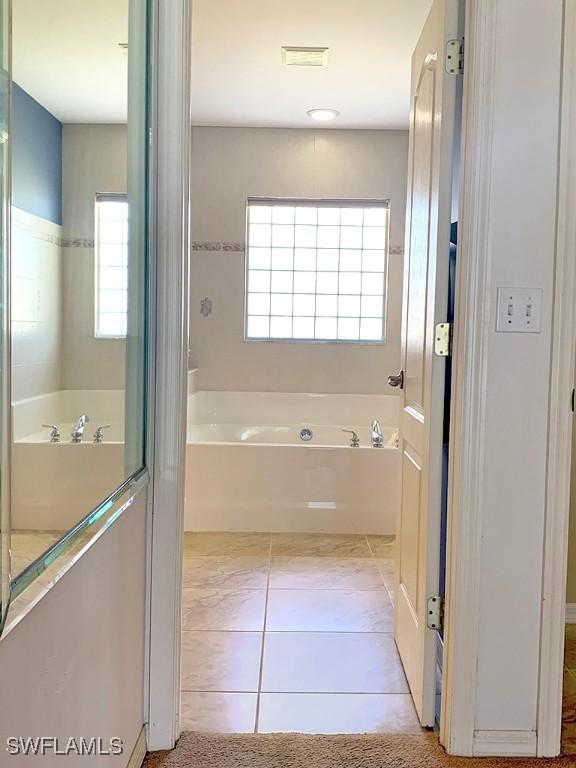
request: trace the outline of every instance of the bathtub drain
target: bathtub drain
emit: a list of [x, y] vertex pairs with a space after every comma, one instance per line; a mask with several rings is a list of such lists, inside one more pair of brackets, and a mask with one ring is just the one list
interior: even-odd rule
[[303, 441], [310, 441], [313, 437], [313, 432], [308, 428], [303, 428], [300, 432], [300, 439]]

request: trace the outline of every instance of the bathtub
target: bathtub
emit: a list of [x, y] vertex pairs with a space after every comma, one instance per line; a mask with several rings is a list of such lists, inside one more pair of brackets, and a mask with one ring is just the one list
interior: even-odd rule
[[[61, 390], [37, 397], [15, 402], [12, 407], [13, 444], [12, 449], [12, 528], [22, 530], [68, 530], [116, 488], [124, 480], [124, 390]], [[73, 425], [82, 413], [88, 414], [90, 420], [85, 429], [84, 441], [79, 444], [70, 444], [70, 434]], [[50, 429], [42, 428], [42, 424], [55, 424], [60, 428], [62, 442], [50, 444]], [[104, 432], [104, 443], [94, 445], [92, 438], [97, 426], [111, 424]]]
[[[397, 446], [398, 398], [394, 396], [314, 395], [286, 393], [222, 392], [200, 391], [189, 395], [185, 530], [365, 533], [394, 535], [399, 497], [399, 452]], [[384, 439], [383, 448], [371, 446], [371, 422], [376, 417], [380, 422]], [[350, 447], [350, 435], [343, 429], [354, 429], [359, 437], [361, 447]], [[313, 437], [308, 441], [301, 440], [300, 432], [304, 429], [310, 430]]]

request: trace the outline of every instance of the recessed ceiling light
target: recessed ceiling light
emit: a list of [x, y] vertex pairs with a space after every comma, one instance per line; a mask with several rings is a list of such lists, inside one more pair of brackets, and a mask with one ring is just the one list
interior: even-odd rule
[[307, 111], [307, 115], [314, 120], [324, 122], [330, 121], [334, 119], [340, 115], [339, 111], [334, 109], [320, 108], [318, 109], [312, 109]]
[[328, 51], [328, 47], [306, 47], [282, 46], [282, 57], [283, 63], [289, 66], [327, 66]]

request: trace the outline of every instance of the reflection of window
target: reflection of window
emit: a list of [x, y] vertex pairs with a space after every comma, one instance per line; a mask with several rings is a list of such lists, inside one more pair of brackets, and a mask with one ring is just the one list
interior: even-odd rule
[[364, 342], [382, 342], [384, 338], [384, 312], [389, 209], [387, 201], [297, 201], [252, 199], [248, 201], [245, 337], [252, 340], [286, 340]]
[[95, 337], [100, 338], [122, 338], [126, 336], [127, 329], [128, 235], [128, 204], [126, 195], [100, 195], [96, 196], [95, 235]]

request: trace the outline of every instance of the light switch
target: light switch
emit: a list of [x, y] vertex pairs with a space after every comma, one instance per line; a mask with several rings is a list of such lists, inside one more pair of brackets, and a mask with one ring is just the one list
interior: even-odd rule
[[542, 289], [538, 288], [527, 288], [499, 287], [497, 297], [497, 319], [496, 328], [497, 332], [533, 333], [541, 333]]

